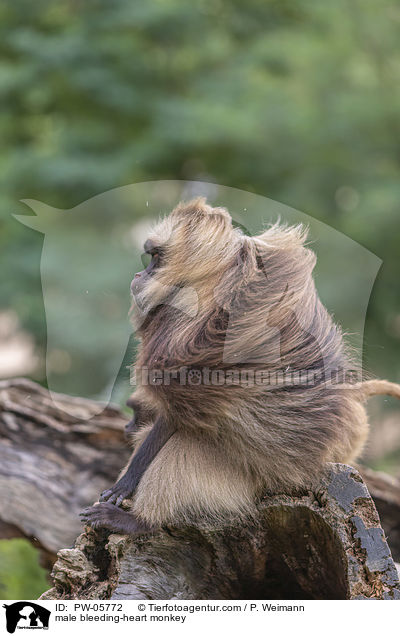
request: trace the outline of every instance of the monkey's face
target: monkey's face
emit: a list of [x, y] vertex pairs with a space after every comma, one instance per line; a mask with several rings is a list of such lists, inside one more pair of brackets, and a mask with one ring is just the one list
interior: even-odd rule
[[131, 291], [133, 296], [137, 296], [142, 293], [146, 286], [154, 275], [161, 264], [161, 247], [154, 244], [151, 240], [147, 240], [144, 246], [144, 252], [142, 255], [142, 261], [144, 266], [143, 270], [135, 274], [131, 284]]
[[213, 303], [213, 292], [226, 271], [233, 263], [241, 243], [241, 232], [233, 228], [229, 213], [224, 208], [213, 208], [200, 199], [185, 205], [180, 205], [154, 228], [145, 244], [143, 257], [145, 268], [136, 274], [132, 282], [131, 287], [136, 317], [145, 315], [163, 305], [172, 305], [191, 317], [197, 315], [198, 310]]

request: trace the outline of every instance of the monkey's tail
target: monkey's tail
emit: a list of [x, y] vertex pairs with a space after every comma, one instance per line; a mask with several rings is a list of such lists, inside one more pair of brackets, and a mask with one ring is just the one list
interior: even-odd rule
[[345, 385], [345, 387], [354, 390], [362, 400], [366, 400], [370, 397], [376, 395], [388, 395], [400, 399], [400, 384], [399, 384], [385, 380], [380, 380], [374, 379], [350, 385]]

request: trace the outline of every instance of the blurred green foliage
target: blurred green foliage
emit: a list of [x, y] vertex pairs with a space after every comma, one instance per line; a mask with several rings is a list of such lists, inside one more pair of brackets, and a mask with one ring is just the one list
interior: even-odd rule
[[309, 213], [351, 236], [384, 260], [371, 300], [365, 336], [368, 367], [376, 374], [399, 379], [399, 301], [397, 292], [400, 231], [398, 220], [400, 142], [399, 138], [400, 58], [399, 48], [400, 5], [389, 0], [339, 0], [335, 2], [280, 0], [205, 0], [189, 3], [173, 0], [155, 0], [151, 3], [123, 0], [91, 0], [82, 4], [69, 0], [20, 0], [0, 6], [0, 94], [1, 98], [0, 133], [1, 305], [14, 308], [41, 350], [46, 336], [39, 275], [41, 235], [20, 226], [9, 215], [26, 207], [17, 202], [27, 196], [66, 209], [110, 187], [152, 179], [202, 179], [257, 192]]
[[[46, 335], [39, 266], [43, 236], [15, 222], [10, 213], [27, 213], [22, 198], [34, 198], [60, 208], [69, 208], [102, 191], [129, 183], [161, 179], [188, 179], [210, 181], [259, 193], [303, 211], [340, 230], [382, 258], [383, 263], [373, 291], [367, 317], [364, 348], [366, 365], [374, 374], [400, 381], [400, 313], [398, 292], [400, 237], [399, 211], [400, 121], [398, 107], [400, 100], [400, 4], [392, 0], [340, 0], [322, 3], [317, 0], [195, 0], [189, 3], [178, 0], [153, 0], [147, 3], [136, 0], [88, 0], [82, 4], [73, 0], [17, 0], [0, 4], [0, 167], [0, 307], [14, 308], [24, 328], [33, 335], [39, 353], [44, 351]], [[27, 594], [27, 590], [12, 588], [14, 599]], [[36, 378], [45, 383], [44, 373]]]
[[23, 539], [0, 540], [0, 598], [5, 600], [24, 599], [35, 599], [49, 587], [49, 582], [43, 569], [39, 566], [38, 557], [38, 551], [27, 541]]

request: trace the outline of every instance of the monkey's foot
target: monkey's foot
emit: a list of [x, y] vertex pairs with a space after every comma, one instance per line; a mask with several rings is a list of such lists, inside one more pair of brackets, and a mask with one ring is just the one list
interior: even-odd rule
[[80, 516], [83, 523], [90, 525], [93, 529], [104, 528], [113, 532], [121, 534], [132, 534], [136, 535], [151, 531], [151, 528], [140, 522], [131, 514], [108, 502], [106, 503], [100, 503], [91, 507], [84, 509]]
[[132, 496], [134, 491], [131, 484], [129, 480], [124, 477], [122, 477], [113, 487], [102, 492], [100, 496], [99, 501], [104, 502], [106, 501], [117, 506], [120, 506], [123, 500]]

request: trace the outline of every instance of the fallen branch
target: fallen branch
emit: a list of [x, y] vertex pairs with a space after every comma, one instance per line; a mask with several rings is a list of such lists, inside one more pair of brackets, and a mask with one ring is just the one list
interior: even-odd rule
[[93, 503], [103, 489], [113, 483], [130, 453], [124, 441], [124, 427], [126, 420], [117, 407], [107, 406], [100, 415], [98, 402], [58, 394], [57, 399], [60, 405], [65, 404], [66, 411], [56, 406], [47, 390], [24, 378], [0, 382], [0, 538], [27, 537], [41, 550], [43, 564], [51, 567], [60, 548], [72, 545], [81, 528], [78, 514], [84, 507]]

